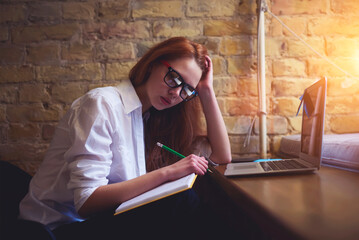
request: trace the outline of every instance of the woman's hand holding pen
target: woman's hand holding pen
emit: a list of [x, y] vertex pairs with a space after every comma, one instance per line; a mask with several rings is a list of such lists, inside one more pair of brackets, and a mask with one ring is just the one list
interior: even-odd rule
[[169, 166], [165, 167], [168, 179], [168, 181], [176, 180], [177, 179], [192, 173], [194, 173], [198, 175], [203, 175], [207, 172], [208, 166], [208, 162], [204, 157], [200, 157], [196, 155], [192, 154], [188, 156]]

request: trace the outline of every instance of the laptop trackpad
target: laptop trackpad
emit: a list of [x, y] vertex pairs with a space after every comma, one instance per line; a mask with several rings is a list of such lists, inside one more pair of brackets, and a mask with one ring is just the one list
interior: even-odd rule
[[249, 163], [232, 163], [227, 165], [227, 167], [225, 175], [238, 175], [252, 173], [258, 173], [263, 172], [263, 170], [258, 163], [251, 162]]

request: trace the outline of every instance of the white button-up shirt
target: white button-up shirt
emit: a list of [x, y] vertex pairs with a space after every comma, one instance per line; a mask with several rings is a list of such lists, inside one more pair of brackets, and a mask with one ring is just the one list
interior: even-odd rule
[[30, 183], [29, 192], [20, 205], [20, 218], [40, 222], [53, 229], [63, 224], [83, 220], [77, 212], [88, 198], [98, 187], [112, 183], [130, 180], [146, 173], [144, 138], [142, 111], [142, 105], [130, 81], [123, 81], [116, 87], [109, 87], [94, 89], [75, 101], [64, 117], [59, 123], [49, 149], [42, 164]]

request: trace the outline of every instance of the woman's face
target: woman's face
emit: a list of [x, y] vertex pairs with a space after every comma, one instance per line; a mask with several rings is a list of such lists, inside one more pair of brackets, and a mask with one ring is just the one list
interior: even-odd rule
[[[167, 65], [161, 63], [161, 64], [155, 66], [152, 70], [152, 72], [146, 84], [146, 90], [148, 97], [149, 104], [158, 110], [161, 110], [172, 107], [183, 101], [183, 100], [180, 96], [180, 92], [183, 85], [179, 87], [175, 88], [171, 88], [165, 83], [164, 78], [169, 70]], [[168, 61], [169, 65], [182, 77], [184, 82], [194, 88], [196, 87], [199, 82], [202, 75], [202, 71], [194, 59], [190, 58], [183, 58], [175, 60]]]

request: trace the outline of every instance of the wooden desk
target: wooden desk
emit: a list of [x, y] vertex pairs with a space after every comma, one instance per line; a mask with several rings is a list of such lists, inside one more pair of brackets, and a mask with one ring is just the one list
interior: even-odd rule
[[[217, 208], [218, 204], [230, 206], [226, 208], [227, 219], [240, 230], [240, 224], [247, 220], [234, 223], [244, 213], [251, 219], [253, 225], [262, 232], [261, 236], [267, 239], [336, 239], [340, 240], [359, 239], [359, 174], [351, 172], [328, 167], [323, 167], [316, 173], [274, 176], [260, 176], [228, 178], [223, 175], [226, 165], [215, 167], [213, 174], [208, 174], [207, 180], [215, 191], [221, 191], [226, 196], [221, 198], [222, 200], [227, 199], [227, 203], [213, 203], [212, 208]], [[213, 196], [218, 196], [218, 193], [213, 193]], [[230, 215], [228, 211], [234, 211]]]

